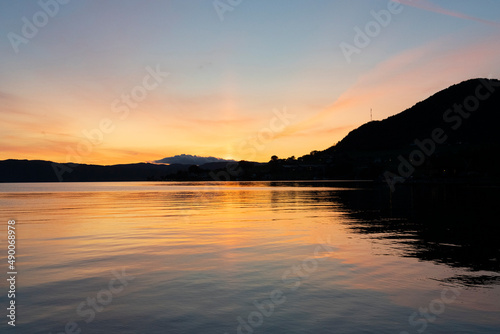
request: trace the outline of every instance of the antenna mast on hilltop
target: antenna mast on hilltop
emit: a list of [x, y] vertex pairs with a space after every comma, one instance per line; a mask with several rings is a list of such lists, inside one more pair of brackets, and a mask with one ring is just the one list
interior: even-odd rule
[[372, 107], [370, 110], [370, 121], [373, 121], [372, 114]]

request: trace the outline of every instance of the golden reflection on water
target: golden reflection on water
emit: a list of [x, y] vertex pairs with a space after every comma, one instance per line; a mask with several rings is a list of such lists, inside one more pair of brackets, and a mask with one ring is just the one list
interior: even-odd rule
[[[444, 286], [441, 280], [463, 270], [401, 256], [404, 245], [385, 239], [354, 233], [347, 223], [351, 219], [343, 207], [334, 201], [337, 188], [297, 187], [269, 187], [267, 183], [249, 186], [239, 183], [230, 183], [226, 185], [175, 185], [171, 187], [149, 183], [110, 184], [102, 190], [100, 185], [92, 185], [92, 191], [75, 191], [75, 184], [70, 191], [0, 192], [0, 199], [4, 220], [15, 218], [18, 224], [19, 265], [22, 278], [19, 289], [47, 284], [109, 275], [110, 270], [125, 267], [136, 276], [157, 285], [197, 273], [204, 273], [221, 278], [237, 276], [239, 272], [253, 272], [257, 280], [251, 284], [259, 284], [259, 279], [266, 284], [279, 285], [284, 270], [313, 256], [316, 246], [327, 243], [335, 251], [322, 253], [316, 258], [322, 258], [319, 269], [307, 279], [308, 289], [317, 289], [325, 292], [343, 286], [348, 290], [380, 292], [396, 305], [413, 309], [427, 305]], [[452, 306], [460, 315], [466, 310], [500, 312], [498, 287], [493, 286], [487, 294], [474, 289], [464, 289], [459, 302]], [[483, 322], [496, 322], [487, 316]]]

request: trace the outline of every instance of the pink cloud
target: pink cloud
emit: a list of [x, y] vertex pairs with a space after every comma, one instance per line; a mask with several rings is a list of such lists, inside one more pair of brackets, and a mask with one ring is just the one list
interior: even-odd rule
[[[500, 55], [500, 50], [494, 46], [500, 36], [496, 35], [487, 37], [474, 43], [461, 44], [456, 42], [462, 37], [448, 36], [413, 49], [406, 50], [378, 64], [372, 69], [359, 77], [357, 81], [340, 95], [334, 103], [306, 119], [287, 128], [284, 132], [280, 133], [280, 137], [293, 136], [303, 133], [313, 133], [326, 124], [332, 124], [332, 135], [337, 136], [331, 140], [340, 140], [350, 130], [368, 121], [370, 108], [374, 109], [374, 119], [382, 119], [400, 112], [440, 90], [457, 83], [471, 78], [483, 76], [487, 77], [489, 72], [495, 65]], [[441, 47], [448, 44], [446, 48]]]

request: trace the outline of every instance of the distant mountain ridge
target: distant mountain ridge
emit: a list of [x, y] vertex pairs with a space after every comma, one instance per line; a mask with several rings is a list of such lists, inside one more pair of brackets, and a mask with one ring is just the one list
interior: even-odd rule
[[179, 164], [198, 165], [198, 166], [209, 163], [232, 162], [234, 162], [234, 160], [223, 159], [214, 157], [205, 157], [194, 155], [180, 154], [182, 155], [176, 155], [172, 157], [168, 157], [158, 160], [154, 161], [155, 163], [174, 164]]
[[67, 182], [94, 181], [143, 181], [149, 178], [153, 179], [188, 168], [188, 166], [176, 165], [160, 165], [144, 163], [105, 166], [69, 163], [63, 164], [40, 160], [16, 160], [11, 159], [0, 161], [0, 182], [58, 182], [63, 181]]
[[229, 163], [234, 163], [234, 160], [228, 160], [212, 157], [204, 157], [193, 155], [187, 155], [184, 154], [166, 158], [150, 163], [121, 164], [104, 166], [100, 165], [69, 163], [64, 164], [41, 160], [19, 160], [11, 159], [0, 161], [0, 182], [72, 182], [131, 181], [162, 180], [170, 175], [174, 175], [178, 173], [188, 173], [193, 164], [203, 170], [211, 171], [216, 169], [223, 168]]
[[484, 180], [500, 179], [500, 132], [497, 127], [500, 122], [500, 81], [495, 79], [471, 79], [449, 87], [416, 104], [409, 109], [380, 121], [369, 122], [353, 130], [337, 144], [323, 151], [315, 151], [298, 158], [279, 159], [274, 155], [268, 164], [243, 161], [238, 162], [217, 158], [183, 154], [158, 160], [154, 163], [145, 163], [105, 166], [78, 164], [59, 164], [48, 161], [8, 160], [0, 161], [0, 182], [115, 181], [180, 180], [218, 181], [233, 180], [359, 179], [378, 179], [388, 171], [400, 175], [402, 158], [410, 161], [415, 150], [422, 150], [417, 141], [429, 143], [435, 131], [439, 130], [446, 139], [442, 142], [433, 144], [432, 153], [420, 153], [425, 161], [415, 164], [416, 170], [412, 177], [423, 179], [438, 178], [459, 178], [480, 177]]
[[[11, 159], [0, 161], [0, 182], [89, 182], [112, 181], [134, 181], [163, 180], [169, 175], [174, 175], [177, 173], [187, 173], [193, 166], [188, 164], [161, 164], [141, 163], [112, 165], [106, 166], [70, 163], [62, 164], [49, 161], [37, 160], [18, 160]], [[215, 162], [202, 165], [198, 168], [209, 171], [225, 166], [228, 162]]]

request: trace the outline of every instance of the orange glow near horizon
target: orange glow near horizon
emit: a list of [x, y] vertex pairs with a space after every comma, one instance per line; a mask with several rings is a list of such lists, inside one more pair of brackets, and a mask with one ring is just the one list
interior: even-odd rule
[[[314, 150], [323, 150], [340, 141], [347, 133], [370, 120], [370, 108], [376, 121], [401, 112], [442, 89], [470, 78], [500, 76], [495, 70], [500, 54], [496, 41], [500, 38], [495, 21], [436, 6], [427, 1], [401, 1], [404, 10], [365, 47], [353, 56], [353, 64], [348, 63], [338, 47], [339, 42], [351, 42], [355, 32], [350, 25], [321, 20], [315, 26], [319, 36], [295, 35], [305, 45], [297, 50], [285, 28], [281, 36], [288, 44], [281, 49], [255, 31], [247, 31], [252, 25], [241, 17], [243, 29], [238, 33], [223, 30], [224, 39], [218, 40], [211, 35], [204, 36], [210, 41], [201, 52], [183, 34], [175, 35], [170, 29], [164, 37], [151, 27], [151, 41], [118, 35], [101, 41], [94, 36], [85, 36], [94, 49], [75, 45], [65, 46], [51, 39], [65, 35], [62, 28], [27, 45], [19, 55], [6, 53], [5, 64], [13, 69], [4, 73], [0, 85], [0, 159], [31, 159], [106, 165], [152, 161], [175, 155], [185, 154], [267, 162], [273, 154], [281, 158], [302, 156]], [[439, 34], [422, 29], [422, 38], [408, 39], [407, 28], [399, 21], [428, 19], [430, 27], [440, 28]], [[276, 121], [276, 110], [285, 110], [292, 116], [285, 124]], [[357, 26], [364, 27], [357, 13], [344, 8], [345, 14], [357, 19]], [[336, 42], [335, 48], [324, 49], [323, 37]], [[172, 16], [171, 24], [193, 29]], [[209, 28], [218, 31], [222, 25], [204, 22]], [[439, 24], [441, 19], [456, 25], [453, 29]], [[151, 11], [151, 16], [163, 23], [162, 16]], [[262, 28], [268, 32], [273, 25], [267, 21]], [[335, 26], [344, 34], [329, 34]], [[327, 4], [329, 10], [337, 9], [338, 3]], [[172, 43], [172, 50], [168, 43], [158, 43], [163, 38]], [[362, 7], [369, 14], [372, 7]]]

